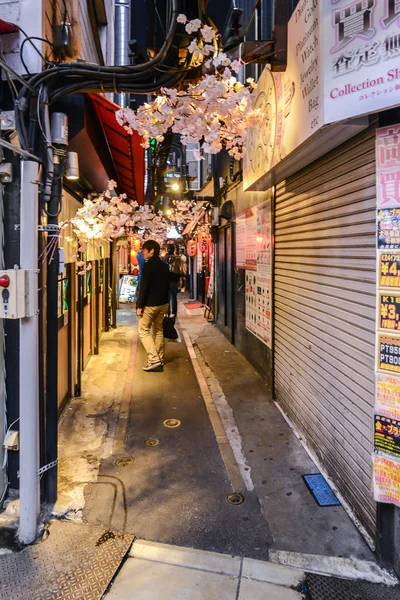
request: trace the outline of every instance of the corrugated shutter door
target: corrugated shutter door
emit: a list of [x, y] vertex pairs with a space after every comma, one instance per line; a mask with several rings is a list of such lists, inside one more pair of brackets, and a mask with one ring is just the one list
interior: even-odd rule
[[276, 399], [301, 432], [369, 534], [374, 537], [376, 507], [371, 490], [372, 474], [375, 332], [376, 266], [375, 128], [371, 128], [277, 186], [275, 224], [275, 387]]

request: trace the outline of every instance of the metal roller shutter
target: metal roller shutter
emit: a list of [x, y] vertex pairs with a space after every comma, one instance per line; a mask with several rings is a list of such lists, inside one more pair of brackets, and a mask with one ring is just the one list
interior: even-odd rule
[[371, 127], [317, 162], [276, 186], [275, 241], [275, 387], [276, 399], [307, 441], [368, 533], [374, 538], [376, 507], [371, 490], [372, 474], [375, 334], [376, 270], [375, 127]]

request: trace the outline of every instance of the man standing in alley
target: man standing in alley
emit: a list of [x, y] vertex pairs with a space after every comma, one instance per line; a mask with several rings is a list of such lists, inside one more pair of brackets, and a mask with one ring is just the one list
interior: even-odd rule
[[168, 310], [169, 304], [169, 266], [159, 258], [160, 246], [155, 240], [148, 240], [143, 245], [143, 255], [146, 261], [143, 267], [137, 303], [137, 314], [139, 318], [139, 336], [148, 355], [148, 362], [143, 371], [163, 371], [164, 357], [163, 319]]

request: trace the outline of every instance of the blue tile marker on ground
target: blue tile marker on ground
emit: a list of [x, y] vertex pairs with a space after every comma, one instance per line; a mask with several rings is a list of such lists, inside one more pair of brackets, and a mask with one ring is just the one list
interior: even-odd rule
[[308, 475], [304, 475], [302, 476], [308, 488], [319, 506], [324, 507], [340, 505], [340, 502], [335, 495], [324, 478], [321, 474], [310, 474]]

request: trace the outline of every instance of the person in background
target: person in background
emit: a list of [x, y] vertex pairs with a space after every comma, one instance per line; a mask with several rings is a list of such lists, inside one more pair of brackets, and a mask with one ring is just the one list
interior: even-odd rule
[[169, 308], [169, 279], [170, 275], [168, 266], [159, 258], [160, 246], [155, 240], [148, 240], [143, 245], [143, 255], [146, 262], [143, 266], [136, 308], [139, 319], [138, 329], [140, 338], [148, 356], [148, 362], [143, 371], [163, 371], [164, 359], [164, 342], [163, 323], [164, 317]]
[[184, 253], [184, 249], [178, 247], [177, 249], [177, 253], [179, 256], [183, 264], [182, 271], [185, 271], [185, 274], [181, 276], [180, 287], [181, 291], [184, 292], [186, 291], [187, 272], [188, 268], [187, 263], [187, 258], [185, 254]]
[[169, 268], [170, 275], [169, 284], [169, 316], [176, 318], [177, 314], [178, 305], [177, 300], [177, 294], [179, 290], [179, 286], [181, 277], [181, 261], [180, 257], [175, 255], [175, 245], [170, 242], [167, 246], [167, 255], [165, 261]]

